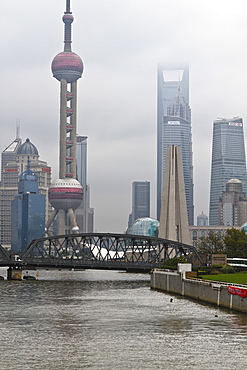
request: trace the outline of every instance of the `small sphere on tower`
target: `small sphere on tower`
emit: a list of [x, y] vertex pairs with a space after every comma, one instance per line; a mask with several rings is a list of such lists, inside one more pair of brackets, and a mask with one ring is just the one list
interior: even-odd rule
[[51, 68], [52, 70], [53, 75], [57, 80], [61, 81], [61, 79], [64, 79], [69, 83], [77, 81], [82, 75], [83, 71], [83, 63], [81, 59], [76, 53], [69, 51], [65, 51], [56, 55], [52, 62]]
[[72, 23], [74, 20], [74, 18], [72, 14], [64, 14], [62, 19], [64, 23]]
[[67, 210], [72, 207], [73, 211], [79, 207], [83, 199], [83, 189], [81, 185], [77, 180], [73, 179], [57, 179], [50, 187], [48, 193], [50, 204], [56, 209], [60, 209]]

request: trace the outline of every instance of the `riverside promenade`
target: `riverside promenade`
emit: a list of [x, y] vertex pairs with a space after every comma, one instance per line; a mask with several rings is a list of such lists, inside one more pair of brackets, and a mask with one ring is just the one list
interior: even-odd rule
[[247, 285], [232, 284], [206, 280], [190, 277], [191, 273], [191, 264], [178, 264], [178, 271], [175, 271], [155, 269], [151, 272], [151, 288], [157, 290], [177, 294], [221, 307], [242, 312], [247, 314]]

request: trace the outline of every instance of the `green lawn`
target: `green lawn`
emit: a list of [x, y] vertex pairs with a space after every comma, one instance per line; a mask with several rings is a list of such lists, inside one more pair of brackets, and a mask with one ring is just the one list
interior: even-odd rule
[[208, 280], [211, 280], [225, 282], [240, 284], [247, 284], [247, 273], [236, 273], [234, 274], [228, 274], [210, 275], [203, 275], [198, 277], [204, 279]]

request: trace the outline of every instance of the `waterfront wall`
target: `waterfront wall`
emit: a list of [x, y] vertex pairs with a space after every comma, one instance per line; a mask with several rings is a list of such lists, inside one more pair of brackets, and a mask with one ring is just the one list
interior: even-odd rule
[[247, 296], [246, 298], [228, 293], [228, 286], [239, 286], [241, 285], [223, 283], [210, 281], [205, 281], [201, 279], [190, 278], [186, 278], [186, 272], [176, 272], [160, 270], [153, 270], [151, 274], [151, 288], [162, 291], [174, 293], [208, 303], [217, 305], [217, 306], [235, 310], [247, 313]]

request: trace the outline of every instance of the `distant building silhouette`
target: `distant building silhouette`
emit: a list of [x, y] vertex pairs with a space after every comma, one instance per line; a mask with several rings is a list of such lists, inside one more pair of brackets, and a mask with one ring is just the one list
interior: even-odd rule
[[45, 212], [46, 194], [39, 194], [38, 177], [34, 172], [30, 170], [30, 162], [28, 165], [27, 170], [19, 176], [18, 193], [11, 202], [11, 254], [20, 254], [28, 245], [33, 239], [44, 237], [45, 229]]
[[218, 217], [218, 207], [219, 199], [225, 190], [225, 186], [228, 180], [235, 178], [240, 180], [243, 184], [243, 192], [247, 193], [247, 182], [246, 163], [245, 150], [243, 126], [243, 122], [242, 118], [237, 118], [227, 119], [217, 119], [213, 124], [213, 138], [212, 153], [211, 176], [210, 197], [210, 201], [209, 224], [217, 226], [219, 222]]
[[144, 182], [140, 181], [136, 181], [132, 183], [132, 212], [129, 217], [129, 221], [128, 226], [129, 227], [133, 224], [135, 220], [139, 218], [150, 217], [150, 182], [146, 181]]
[[164, 65], [158, 65], [158, 111], [157, 134], [157, 218], [160, 219], [161, 206], [163, 186], [163, 177], [165, 172], [167, 147], [171, 145], [181, 146], [182, 154], [184, 179], [186, 196], [186, 200], [188, 216], [188, 221], [190, 225], [194, 224], [193, 182], [192, 147], [191, 120], [191, 112], [189, 104], [189, 69], [186, 67], [171, 67]]
[[94, 231], [94, 208], [88, 208], [88, 228], [87, 232], [89, 233], [93, 233]]
[[46, 206], [45, 210], [47, 219], [52, 210], [48, 200], [48, 189], [51, 183], [51, 167], [47, 165], [47, 163], [39, 159], [39, 154], [37, 148], [28, 139], [21, 145], [21, 139], [18, 138], [9, 145], [2, 153], [2, 174], [0, 192], [0, 239], [3, 246], [10, 249], [11, 245], [11, 203], [18, 191], [18, 183], [20, 174], [24, 172], [27, 169], [28, 159], [30, 164], [30, 170], [34, 172], [38, 178], [38, 182], [39, 194], [44, 194], [46, 198]]
[[202, 210], [202, 213], [197, 216], [197, 226], [208, 226], [208, 217]]

